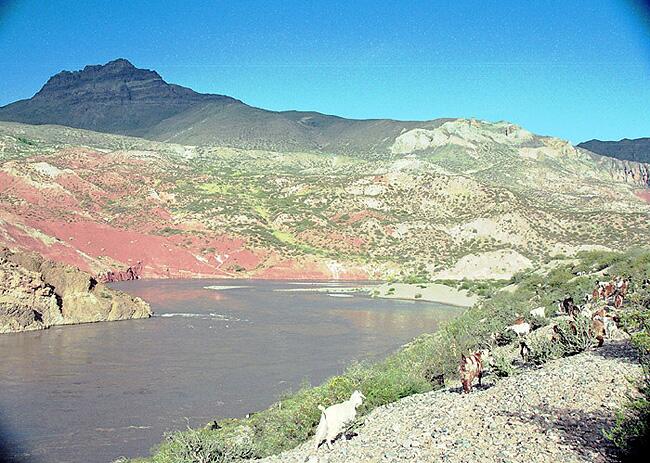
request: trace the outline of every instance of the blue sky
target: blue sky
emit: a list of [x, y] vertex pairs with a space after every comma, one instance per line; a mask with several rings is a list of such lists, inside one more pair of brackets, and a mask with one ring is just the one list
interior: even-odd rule
[[255, 106], [278, 110], [289, 109], [313, 110], [355, 118], [386, 117], [401, 119], [429, 119], [439, 117], [476, 117], [489, 120], [510, 120], [538, 133], [561, 136], [575, 142], [591, 138], [612, 139], [650, 136], [650, 23], [644, 2], [599, 0], [490, 1], [315, 1], [114, 1], [0, 0], [0, 105], [32, 96], [51, 75], [63, 69], [72, 70], [124, 56], [137, 66], [157, 70], [165, 80], [194, 88], [198, 91], [231, 95]]

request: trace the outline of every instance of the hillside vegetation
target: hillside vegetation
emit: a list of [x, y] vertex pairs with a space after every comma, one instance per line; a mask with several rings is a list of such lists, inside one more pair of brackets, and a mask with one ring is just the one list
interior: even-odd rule
[[[453, 383], [457, 377], [459, 355], [490, 345], [494, 348], [495, 333], [503, 337], [507, 328], [517, 316], [522, 315], [536, 327], [547, 322], [530, 316], [530, 311], [540, 306], [545, 307], [548, 314], [554, 314], [557, 308], [555, 301], [569, 295], [578, 301], [591, 292], [596, 281], [618, 276], [630, 279], [631, 287], [622, 310], [623, 325], [631, 334], [647, 373], [648, 349], [648, 323], [650, 311], [650, 286], [645, 282], [650, 276], [650, 251], [634, 250], [623, 254], [600, 252], [583, 253], [576, 259], [552, 261], [545, 268], [516, 274], [508, 289], [495, 291], [434, 334], [420, 336], [383, 361], [372, 365], [362, 364], [353, 365], [342, 375], [334, 377], [317, 387], [307, 387], [281, 398], [269, 408], [244, 419], [219, 420], [220, 429], [191, 430], [170, 434], [147, 461], [159, 463], [212, 462], [227, 462], [250, 458], [260, 458], [289, 449], [309, 439], [317, 425], [320, 414], [317, 405], [327, 405], [347, 399], [354, 389], [361, 390], [367, 398], [361, 410], [364, 415], [375, 408], [414, 394], [432, 391], [440, 374]], [[649, 410], [647, 396], [636, 400], [620, 416], [618, 425], [608, 435], [628, 455], [647, 444], [648, 433], [647, 420]], [[531, 358], [539, 365], [556, 358], [578, 353], [594, 345], [593, 332], [579, 327], [573, 336], [563, 321], [550, 320], [564, 333], [558, 341], [543, 337], [532, 346]], [[513, 375], [514, 361], [495, 357], [492, 373], [503, 376]], [[645, 383], [634, 385], [647, 394], [648, 378], [646, 374]]]
[[143, 262], [145, 277], [244, 276], [291, 278], [394, 278], [408, 280], [509, 278], [514, 272], [537, 265], [551, 257], [592, 249], [625, 250], [631, 242], [650, 245], [649, 205], [636, 194], [646, 186], [643, 173], [648, 166], [601, 158], [555, 138], [538, 136], [511, 124], [456, 119], [433, 129], [414, 129], [396, 137], [389, 153], [345, 155], [259, 151], [209, 146], [186, 146], [52, 126], [0, 123], [0, 242], [12, 248], [27, 248], [98, 274]]

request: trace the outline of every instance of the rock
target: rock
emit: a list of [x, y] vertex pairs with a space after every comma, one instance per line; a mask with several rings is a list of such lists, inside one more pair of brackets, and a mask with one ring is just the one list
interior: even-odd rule
[[122, 271], [117, 270], [115, 271], [109, 271], [103, 274], [98, 276], [98, 280], [104, 282], [130, 281], [140, 279], [143, 269], [143, 265], [140, 260], [135, 266], [129, 266], [126, 270]]
[[35, 253], [23, 252], [12, 252], [3, 247], [0, 251], [0, 333], [6, 333], [44, 329], [54, 325], [120, 320], [149, 317], [152, 313], [148, 304], [140, 299], [107, 287], [88, 274], [68, 265], [45, 260]]

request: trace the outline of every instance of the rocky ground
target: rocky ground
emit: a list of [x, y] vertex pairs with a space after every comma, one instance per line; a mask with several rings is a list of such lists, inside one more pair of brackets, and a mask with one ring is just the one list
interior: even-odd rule
[[493, 374], [484, 379], [484, 386], [467, 395], [462, 394], [456, 384], [443, 390], [409, 397], [374, 411], [367, 416], [353, 438], [335, 442], [331, 451], [324, 445], [315, 452], [312, 441], [278, 456], [267, 458], [265, 462], [308, 462], [316, 463], [406, 461], [435, 462], [601, 462], [616, 461], [614, 450], [601, 432], [612, 424], [616, 412], [626, 400], [626, 395], [633, 390], [630, 381], [641, 377], [641, 369], [628, 342], [615, 340], [601, 348], [551, 362], [540, 368], [523, 369], [513, 376], [499, 380]]

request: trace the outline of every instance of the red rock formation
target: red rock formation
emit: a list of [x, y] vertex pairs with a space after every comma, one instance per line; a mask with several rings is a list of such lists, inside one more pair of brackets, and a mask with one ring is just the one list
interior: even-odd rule
[[134, 266], [129, 266], [126, 270], [122, 271], [117, 270], [115, 271], [109, 271], [102, 275], [98, 275], [98, 280], [105, 283], [109, 282], [126, 281], [136, 280], [141, 278], [142, 271], [143, 269], [143, 265], [141, 261], [137, 261], [139, 262]]

